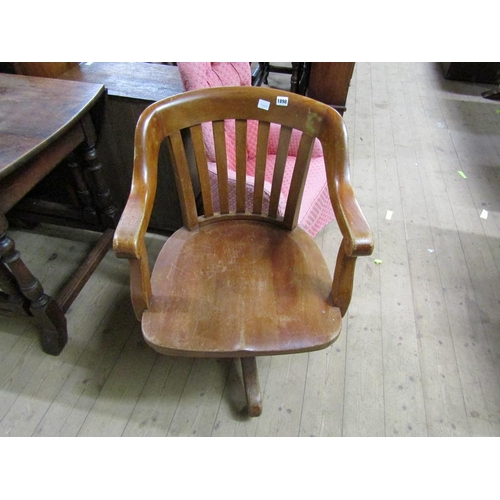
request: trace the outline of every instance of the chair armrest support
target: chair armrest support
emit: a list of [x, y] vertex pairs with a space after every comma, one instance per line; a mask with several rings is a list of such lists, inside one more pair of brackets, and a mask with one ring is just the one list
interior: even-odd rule
[[[335, 267], [334, 276], [332, 287], [332, 296], [335, 306], [340, 308], [342, 317], [343, 317], [347, 311], [351, 300], [354, 280], [355, 265], [357, 257], [371, 255], [374, 246], [372, 234], [367, 222], [353, 195], [349, 195], [348, 199], [340, 202], [342, 210], [335, 210], [336, 217], [339, 217], [339, 226], [343, 235], [343, 239], [340, 246]], [[340, 211], [341, 216], [337, 215]]]
[[151, 286], [149, 265], [145, 246], [139, 259], [129, 259], [130, 269], [130, 283], [131, 299], [135, 315], [138, 320], [141, 321], [142, 315], [149, 307], [152, 293]]
[[113, 243], [113, 250], [118, 258], [133, 259], [137, 259], [141, 257], [141, 242], [143, 241], [147, 228], [149, 222], [149, 218], [145, 212], [145, 202], [136, 197], [132, 193], [128, 200], [114, 234]]
[[342, 316], [346, 313], [352, 294], [356, 257], [372, 255], [374, 245], [374, 241], [372, 232], [355, 196], [350, 177], [345, 126], [343, 124], [343, 133], [336, 137], [324, 151], [328, 185], [330, 197], [335, 214], [343, 239], [338, 252], [332, 287], [332, 296], [335, 306], [340, 308]]
[[352, 295], [355, 266], [357, 257], [371, 255], [374, 247], [373, 235], [355, 197], [351, 185], [347, 178], [343, 183], [336, 184], [334, 194], [330, 189], [330, 194], [335, 213], [343, 238], [339, 250], [336, 263], [332, 288], [332, 296], [335, 306], [339, 308], [343, 317], [348, 309]]
[[350, 181], [345, 181], [337, 185], [336, 189], [338, 202], [338, 206], [333, 208], [341, 231], [344, 238], [343, 244], [346, 256], [351, 257], [367, 256], [372, 254], [374, 246], [373, 235], [366, 219], [356, 199]]
[[129, 260], [130, 270], [130, 289], [133, 308], [136, 316], [140, 322], [143, 312], [148, 309], [150, 303], [151, 295], [150, 273], [147, 252], [144, 239], [145, 229], [143, 231], [144, 221], [140, 216], [141, 212], [130, 200], [123, 213], [114, 236], [113, 245], [114, 252], [118, 258], [124, 258]]
[[342, 317], [344, 316], [347, 311], [351, 300], [353, 287], [355, 266], [356, 262], [356, 257], [350, 257], [346, 255], [344, 241], [344, 239], [339, 247], [332, 286], [332, 294], [333, 304], [340, 309]]
[[[141, 257], [141, 243], [147, 230], [153, 207], [157, 185], [157, 176], [158, 154], [160, 143], [157, 122], [154, 118], [154, 112], [152, 106], [141, 115], [136, 129], [134, 145], [134, 160], [132, 182], [130, 194], [116, 230], [113, 245], [114, 251], [119, 258], [133, 259]], [[153, 131], [148, 134], [144, 130], [148, 121]]]
[[[144, 311], [149, 307], [151, 296], [150, 274], [146, 247], [144, 238], [149, 224], [156, 192], [157, 182], [157, 157], [159, 146], [159, 141], [141, 134], [141, 127], [137, 127], [136, 131], [135, 144], [135, 156], [131, 192], [114, 234], [113, 245], [114, 252], [118, 258], [124, 258], [129, 260], [131, 277], [130, 282], [132, 303], [136, 317], [140, 320]], [[144, 121], [150, 118], [145, 114], [140, 120]]]

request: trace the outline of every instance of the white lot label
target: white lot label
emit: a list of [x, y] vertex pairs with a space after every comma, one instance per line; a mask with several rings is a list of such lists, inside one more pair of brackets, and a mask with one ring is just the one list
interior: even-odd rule
[[266, 100], [260, 99], [259, 98], [258, 104], [258, 108], [266, 110], [269, 110], [270, 104], [270, 102]]

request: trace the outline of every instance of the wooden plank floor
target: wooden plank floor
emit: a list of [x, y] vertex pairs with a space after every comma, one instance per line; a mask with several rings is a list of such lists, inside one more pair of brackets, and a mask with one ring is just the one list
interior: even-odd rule
[[[376, 249], [373, 258], [359, 259], [353, 299], [339, 340], [328, 349], [316, 353], [258, 359], [264, 408], [261, 418], [247, 419], [239, 365], [226, 360], [181, 359], [158, 355], [144, 344], [128, 298], [128, 264], [108, 254], [68, 312], [69, 342], [60, 357], [46, 356], [40, 349], [38, 332], [29, 319], [0, 317], [0, 436], [500, 436], [500, 103], [483, 99], [480, 94], [491, 86], [445, 81], [437, 63], [357, 63], [344, 116], [349, 130], [353, 181], [361, 205], [376, 235]], [[52, 295], [63, 284], [64, 272], [73, 269], [96, 238], [95, 234], [44, 225], [35, 231], [11, 230], [25, 261]], [[333, 267], [340, 235], [334, 223], [315, 238]], [[158, 252], [164, 238], [152, 234], [148, 240], [151, 256]], [[479, 217], [483, 209], [488, 212], [487, 220]]]

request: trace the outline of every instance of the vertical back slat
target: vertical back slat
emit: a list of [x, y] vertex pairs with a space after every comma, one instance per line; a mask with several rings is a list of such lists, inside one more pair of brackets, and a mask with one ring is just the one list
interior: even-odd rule
[[174, 161], [174, 173], [179, 199], [184, 226], [190, 229], [195, 228], [198, 224], [198, 219], [195, 198], [186, 153], [182, 136], [180, 131], [175, 131], [169, 136], [168, 145], [171, 156]]
[[314, 137], [307, 134], [303, 133], [300, 142], [295, 164], [284, 216], [284, 227], [291, 229], [296, 227], [298, 219], [302, 197], [308, 170], [310, 160], [314, 144]]
[[259, 122], [258, 130], [256, 159], [255, 172], [254, 197], [253, 204], [253, 214], [262, 214], [262, 205], [266, 166], [268, 143], [270, 127], [270, 123], [266, 122]]
[[213, 127], [215, 151], [217, 167], [218, 189], [221, 214], [228, 214], [229, 212], [228, 172], [227, 169], [227, 154], [224, 121], [215, 121], [212, 123]]
[[284, 174], [288, 153], [292, 129], [288, 127], [282, 126], [280, 132], [279, 140], [273, 177], [272, 185], [268, 215], [273, 218], [277, 218], [278, 207], [281, 191]]
[[236, 133], [236, 213], [244, 213], [246, 209], [246, 188], [245, 190], [246, 182], [246, 177], [247, 133], [247, 120], [236, 120], [236, 125], [235, 129]]
[[201, 191], [205, 217], [210, 217], [214, 215], [213, 208], [212, 194], [208, 170], [207, 160], [203, 137], [203, 134], [201, 125], [197, 125], [190, 128], [193, 146]]

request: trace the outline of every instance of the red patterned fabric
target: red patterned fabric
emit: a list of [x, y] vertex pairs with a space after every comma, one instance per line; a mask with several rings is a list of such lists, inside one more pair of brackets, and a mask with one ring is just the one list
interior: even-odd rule
[[[335, 218], [329, 197], [321, 144], [316, 140], [304, 190], [298, 224], [313, 237], [327, 224]], [[251, 85], [251, 69], [249, 63], [179, 62], [177, 64], [184, 87], [186, 91], [209, 87]], [[249, 122], [247, 128], [247, 168], [246, 201], [248, 211], [252, 210], [255, 161], [257, 141], [257, 122]], [[236, 205], [235, 144], [234, 120], [225, 123], [228, 165], [230, 208], [234, 210]], [[218, 188], [212, 127], [208, 124], [202, 124], [212, 187], [214, 210], [219, 211]], [[294, 131], [291, 140], [278, 211], [280, 215], [284, 214], [291, 179], [291, 175], [301, 136], [300, 131]], [[272, 173], [279, 138], [280, 126], [273, 124], [269, 135], [268, 157], [264, 190], [264, 209], [268, 208], [271, 191]]]
[[192, 90], [220, 86], [236, 86], [251, 85], [251, 71], [249, 63], [239, 63], [199, 62], [195, 63], [187, 62], [178, 62], [177, 64], [185, 90]]

